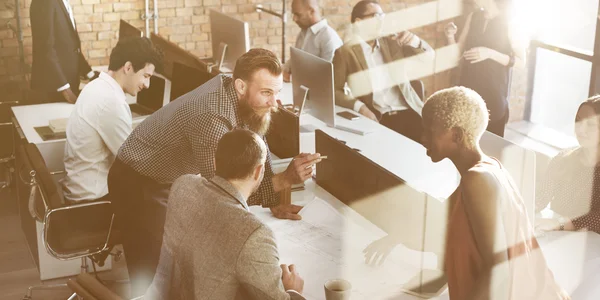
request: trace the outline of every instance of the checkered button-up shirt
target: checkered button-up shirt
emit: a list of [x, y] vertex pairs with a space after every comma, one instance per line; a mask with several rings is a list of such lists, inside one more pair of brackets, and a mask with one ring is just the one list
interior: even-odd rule
[[[187, 174], [199, 174], [206, 178], [212, 178], [215, 173], [214, 157], [218, 142], [224, 134], [236, 128], [247, 128], [240, 118], [238, 112], [238, 98], [233, 85], [233, 79], [225, 75], [220, 75], [155, 112], [134, 129], [132, 133], [123, 144], [118, 153], [118, 158], [139, 173], [161, 183], [171, 183], [180, 176]], [[258, 190], [248, 200], [249, 205], [261, 204], [266, 207], [276, 206], [279, 202], [279, 196], [274, 190], [272, 179], [274, 175], [271, 166], [270, 150], [268, 152], [264, 179]]]

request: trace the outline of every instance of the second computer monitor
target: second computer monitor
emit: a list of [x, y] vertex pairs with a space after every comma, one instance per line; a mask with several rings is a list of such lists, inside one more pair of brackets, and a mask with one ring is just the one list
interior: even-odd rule
[[214, 61], [223, 72], [233, 72], [237, 59], [250, 50], [249, 27], [248, 23], [242, 21], [211, 9], [210, 14], [212, 49]]
[[313, 116], [322, 121], [328, 126], [335, 127], [335, 97], [333, 67], [332, 63], [318, 57], [296, 48], [291, 47], [293, 98], [294, 106], [302, 111], [306, 111]]

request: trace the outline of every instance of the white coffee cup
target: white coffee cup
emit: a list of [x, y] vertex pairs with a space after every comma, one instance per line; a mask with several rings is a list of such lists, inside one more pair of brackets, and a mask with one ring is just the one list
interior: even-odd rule
[[351, 294], [352, 286], [349, 281], [342, 279], [334, 279], [326, 282], [324, 286], [325, 292], [325, 296], [326, 300], [349, 300]]

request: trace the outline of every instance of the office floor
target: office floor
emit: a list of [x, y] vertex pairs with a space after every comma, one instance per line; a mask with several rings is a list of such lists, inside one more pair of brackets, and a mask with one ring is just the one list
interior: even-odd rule
[[[63, 278], [41, 282], [39, 278], [39, 274], [28, 248], [23, 231], [22, 233], [15, 197], [8, 189], [0, 190], [0, 300], [15, 300], [22, 299], [30, 285], [53, 284], [65, 283], [68, 278]], [[113, 270], [99, 273], [98, 276], [103, 280], [122, 280], [128, 278], [124, 256], [119, 262], [113, 262]], [[70, 289], [66, 287], [58, 289], [34, 291], [32, 299], [56, 300], [61, 299], [67, 299], [71, 294]], [[128, 284], [115, 284], [109, 287], [119, 295], [128, 295], [129, 291]]]

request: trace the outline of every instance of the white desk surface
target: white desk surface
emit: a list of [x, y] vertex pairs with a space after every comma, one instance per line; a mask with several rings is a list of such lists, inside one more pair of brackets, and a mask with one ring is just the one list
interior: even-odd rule
[[70, 115], [73, 108], [73, 104], [67, 103], [46, 103], [48, 104], [43, 104], [20, 106], [14, 106], [11, 108], [15, 117], [25, 136], [25, 137], [29, 143], [40, 144], [53, 141], [43, 141], [39, 134], [35, 131], [34, 127], [48, 126], [50, 120], [57, 119], [68, 118]]
[[[13, 106], [11, 109], [28, 142], [33, 143], [37, 145], [47, 143], [65, 140], [63, 139], [44, 141], [35, 130], [34, 127], [48, 126], [50, 120], [66, 118], [69, 118], [73, 108], [74, 104], [66, 103], [47, 103], [42, 104], [19, 106]], [[144, 120], [148, 116], [143, 116], [132, 119], [134, 126]]]

